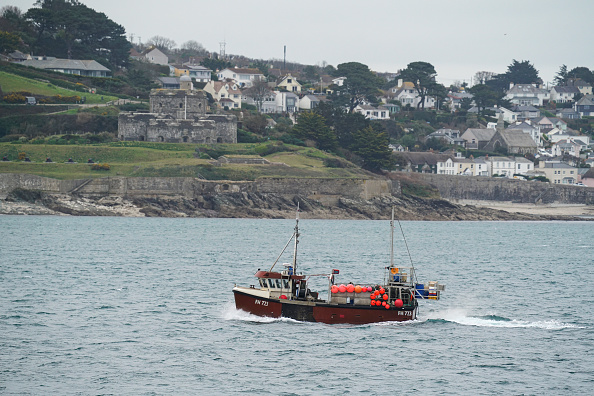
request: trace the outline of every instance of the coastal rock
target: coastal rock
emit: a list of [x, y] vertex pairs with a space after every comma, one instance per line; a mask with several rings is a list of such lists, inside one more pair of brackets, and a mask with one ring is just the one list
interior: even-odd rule
[[396, 197], [387, 195], [366, 200], [341, 197], [333, 204], [326, 203], [300, 195], [290, 195], [250, 192], [244, 192], [204, 195], [193, 199], [181, 196], [137, 196], [130, 198], [120, 196], [84, 197], [67, 194], [56, 194], [33, 190], [14, 189], [0, 205], [0, 214], [72, 215], [77, 216], [173, 217], [218, 218], [265, 218], [272, 219], [293, 218], [298, 202], [303, 218], [334, 219], [385, 219], [389, 217], [393, 206], [397, 218], [401, 220], [421, 220], [442, 221], [475, 220], [573, 220], [578, 218], [567, 216], [544, 216], [515, 213], [469, 205], [458, 205], [442, 199], [428, 199], [411, 196]]

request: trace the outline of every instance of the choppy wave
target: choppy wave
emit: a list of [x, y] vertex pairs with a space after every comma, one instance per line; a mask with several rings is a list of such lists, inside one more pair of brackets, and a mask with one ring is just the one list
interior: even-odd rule
[[301, 322], [292, 319], [283, 317], [279, 318], [264, 317], [251, 314], [242, 310], [236, 309], [233, 304], [226, 304], [222, 311], [222, 319], [230, 321], [239, 321], [259, 323], [289, 322], [295, 323], [299, 323]]
[[441, 320], [467, 326], [487, 327], [510, 328], [539, 328], [549, 330], [559, 330], [569, 328], [581, 328], [576, 325], [555, 320], [534, 321], [530, 321], [518, 319], [512, 319], [497, 315], [492, 314], [488, 315], [469, 315], [465, 309], [452, 309], [445, 311], [439, 311], [430, 313], [425, 319], [429, 321], [437, 321]]

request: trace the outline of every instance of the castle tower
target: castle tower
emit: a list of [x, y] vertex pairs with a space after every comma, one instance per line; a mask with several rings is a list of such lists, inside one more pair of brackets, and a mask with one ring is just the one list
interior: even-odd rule
[[190, 77], [187, 75], [182, 75], [180, 78], [180, 89], [183, 90], [189, 91], [193, 91], [194, 89], [191, 77]]

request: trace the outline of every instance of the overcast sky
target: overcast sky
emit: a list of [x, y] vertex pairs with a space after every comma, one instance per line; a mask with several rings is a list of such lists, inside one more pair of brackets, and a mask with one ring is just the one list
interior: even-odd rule
[[[303, 0], [290, 2], [282, 0], [228, 0], [224, 1], [180, 0], [169, 3], [159, 0], [80, 0], [83, 4], [105, 14], [126, 29], [127, 33], [144, 42], [156, 34], [172, 39], [179, 45], [189, 40], [199, 41], [208, 51], [219, 52], [219, 42], [226, 41], [226, 54], [238, 54], [261, 59], [283, 59], [283, 46], [287, 45], [287, 60], [307, 64], [320, 64], [324, 61], [332, 65], [353, 61], [364, 63], [373, 70], [394, 72], [414, 61], [425, 61], [434, 65], [440, 82], [447, 86], [457, 80], [469, 82], [477, 71], [505, 72], [512, 60], [529, 60], [536, 68], [545, 82], [551, 82], [562, 63], [570, 68], [584, 66], [594, 70], [594, 51], [592, 45], [591, 24], [594, 13], [594, 0], [362, 0]], [[33, 6], [35, 0], [3, 0], [4, 4], [16, 5], [24, 11]]]

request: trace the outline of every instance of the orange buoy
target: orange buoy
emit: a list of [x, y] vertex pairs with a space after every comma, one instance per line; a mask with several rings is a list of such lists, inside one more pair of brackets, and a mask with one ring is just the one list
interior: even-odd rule
[[278, 298], [283, 299], [285, 299], [286, 301], [287, 297], [286, 295], [282, 295]]
[[339, 292], [343, 293], [346, 292], [347, 288], [344, 284], [341, 284], [339, 287]]
[[331, 293], [338, 293], [339, 291], [339, 290], [338, 286], [334, 285], [331, 288]]
[[346, 288], [347, 292], [351, 293], [354, 292], [355, 288], [356, 287], [352, 284], [349, 284]]
[[371, 294], [373, 295], [370, 296], [371, 300], [375, 300], [375, 295]]
[[371, 305], [374, 306], [376, 305], [376, 301], [375, 300], [371, 300]]
[[379, 291], [380, 290], [375, 290], [373, 294], [373, 295], [377, 295], [376, 296], [380, 294]]
[[397, 308], [401, 308], [403, 305], [403, 301], [401, 299], [397, 299], [396, 301], [395, 299], [394, 306]]
[[386, 309], [390, 309], [390, 305], [388, 304], [386, 304], [385, 307]]
[[354, 289], [355, 293], [361, 293], [362, 289], [361, 286], [357, 285]]
[[387, 294], [383, 294], [383, 297], [381, 297], [385, 300], [388, 300], [389, 298], [389, 297]]

